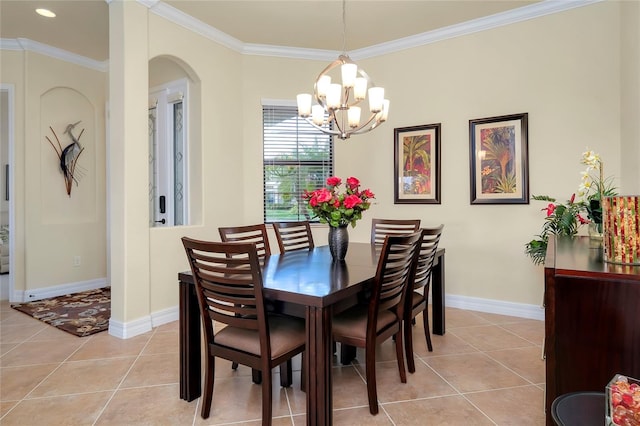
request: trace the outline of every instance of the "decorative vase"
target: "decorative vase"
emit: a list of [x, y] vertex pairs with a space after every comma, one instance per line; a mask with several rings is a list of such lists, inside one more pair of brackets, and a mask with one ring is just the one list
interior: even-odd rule
[[600, 200], [594, 199], [589, 201], [589, 206], [590, 220], [588, 227], [588, 233], [591, 241], [597, 243], [599, 246], [603, 238], [602, 208]]
[[333, 260], [341, 261], [344, 260], [348, 249], [349, 237], [347, 225], [342, 225], [338, 227], [329, 227], [328, 243]]
[[588, 233], [591, 240], [598, 241], [602, 241], [603, 237], [603, 225], [602, 223], [598, 223], [592, 220], [588, 225]]

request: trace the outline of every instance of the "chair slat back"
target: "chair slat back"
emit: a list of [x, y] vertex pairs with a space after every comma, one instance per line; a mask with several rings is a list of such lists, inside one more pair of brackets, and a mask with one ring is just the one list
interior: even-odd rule
[[383, 219], [376, 218], [372, 219], [371, 232], [371, 244], [378, 245], [383, 245], [386, 236], [391, 235], [391, 236], [404, 235], [418, 231], [420, 227], [420, 219], [410, 219], [406, 220], [400, 219]]
[[210, 342], [214, 341], [214, 321], [225, 325], [264, 332], [261, 328], [265, 321], [264, 300], [262, 294], [262, 276], [255, 243], [219, 242], [203, 241], [182, 237], [183, 243], [194, 279], [204, 331]]
[[436, 227], [422, 228], [422, 239], [420, 247], [420, 252], [416, 264], [413, 282], [413, 288], [416, 289], [423, 287], [429, 284], [437, 249], [444, 225], [442, 224]]
[[279, 222], [273, 223], [275, 234], [276, 235], [280, 251], [282, 253], [295, 250], [313, 250], [314, 246], [313, 236], [312, 235], [310, 225], [308, 221], [300, 221], [296, 222]]
[[220, 227], [218, 228], [221, 239], [224, 242], [252, 242], [256, 244], [257, 253], [259, 258], [262, 260], [267, 256], [271, 255], [271, 253], [267, 231], [265, 224], [257, 224], [255, 225], [251, 225], [232, 227]]
[[379, 310], [394, 310], [402, 319], [402, 311], [406, 293], [405, 289], [410, 275], [417, 259], [421, 232], [416, 232], [401, 236], [387, 236], [383, 244], [380, 259], [378, 263], [369, 310], [369, 321], [374, 320]]

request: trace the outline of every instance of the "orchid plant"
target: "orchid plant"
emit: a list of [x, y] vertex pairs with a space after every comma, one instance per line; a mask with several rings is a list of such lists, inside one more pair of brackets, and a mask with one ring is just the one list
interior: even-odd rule
[[613, 185], [613, 177], [604, 178], [603, 163], [599, 155], [589, 149], [582, 154], [581, 163], [587, 166], [586, 170], [581, 173], [581, 183], [578, 191], [578, 195], [583, 201], [584, 207], [587, 212], [588, 218], [598, 226], [598, 231], [602, 233], [602, 214], [601, 201], [603, 197], [617, 195], [616, 189]]
[[362, 212], [366, 210], [370, 207], [370, 200], [376, 197], [374, 193], [367, 189], [360, 190], [360, 181], [354, 177], [347, 178], [344, 192], [340, 192], [339, 188], [342, 184], [341, 178], [333, 176], [328, 178], [326, 182], [328, 188], [321, 188], [311, 192], [305, 191], [302, 197], [307, 200], [309, 207], [321, 223], [326, 223], [333, 227], [345, 226], [349, 224], [355, 228], [357, 220], [362, 219]]

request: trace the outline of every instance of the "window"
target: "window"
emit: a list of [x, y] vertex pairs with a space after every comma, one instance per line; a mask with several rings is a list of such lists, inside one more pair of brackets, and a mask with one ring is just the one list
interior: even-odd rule
[[311, 212], [307, 211], [305, 200], [301, 197], [304, 191], [311, 191], [324, 186], [327, 178], [333, 175], [333, 137], [320, 132], [304, 120], [298, 117], [296, 105], [263, 105], [263, 144], [264, 178], [264, 222], [311, 220]]
[[187, 84], [186, 80], [178, 80], [150, 90], [149, 123], [149, 192], [150, 226], [174, 226], [188, 224], [187, 169], [186, 103]]

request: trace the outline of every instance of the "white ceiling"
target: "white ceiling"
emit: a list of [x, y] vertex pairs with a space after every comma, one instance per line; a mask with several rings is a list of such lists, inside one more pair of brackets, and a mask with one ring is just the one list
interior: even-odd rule
[[[233, 37], [243, 43], [343, 51], [342, 0], [232, 0], [165, 0], [164, 5], [173, 7]], [[346, 4], [346, 51], [360, 49], [507, 11], [539, 2], [540, 0], [348, 0]], [[56, 47], [99, 61], [108, 60], [108, 4], [103, 0], [0, 0], [0, 37], [4, 39], [24, 38]], [[36, 7], [46, 7], [58, 15], [53, 19], [43, 18], [35, 13]], [[144, 0], [145, 5], [155, 4], [155, 0]]]

